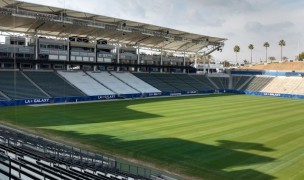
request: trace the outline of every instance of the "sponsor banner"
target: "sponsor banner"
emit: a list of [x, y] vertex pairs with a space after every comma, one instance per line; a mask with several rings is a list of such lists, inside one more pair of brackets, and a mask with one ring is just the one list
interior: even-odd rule
[[183, 96], [185, 94], [197, 94], [199, 92], [195, 91], [182, 91]]
[[118, 98], [117, 97], [117, 95], [113, 95], [115, 94], [111, 95], [107, 95], [93, 96], [73, 97], [69, 97], [51, 98], [40, 98], [32, 99], [18, 100], [4, 101], [0, 101], [0, 107], [11, 106], [31, 105], [38, 104], [60, 103], [71, 102], [91, 101], [101, 100], [114, 99]]
[[162, 96], [162, 93], [160, 92], [155, 92], [153, 93], [145, 93], [144, 92], [143, 97], [151, 97], [158, 96]]
[[120, 98], [128, 98], [132, 99], [133, 98], [137, 98], [141, 97], [142, 94], [141, 93], [137, 93], [135, 94], [121, 94], [117, 97]]
[[206, 94], [215, 93], [215, 90], [203, 90], [199, 91], [199, 94]]
[[183, 94], [181, 93], [170, 93], [170, 96], [181, 96]]
[[24, 100], [24, 104], [26, 105], [31, 104], [40, 104], [49, 103], [50, 101], [50, 99], [48, 98], [41, 98], [39, 99], [28, 99]]
[[261, 92], [245, 91], [229, 90], [225, 90], [226, 93], [241, 94], [251, 95], [260, 96], [267, 96], [278, 97], [287, 98], [300, 99], [304, 99], [304, 95], [288, 94], [273, 93]]

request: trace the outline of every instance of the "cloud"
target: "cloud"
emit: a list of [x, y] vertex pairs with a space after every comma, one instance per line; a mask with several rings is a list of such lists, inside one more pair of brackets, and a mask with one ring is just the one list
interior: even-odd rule
[[259, 33], [259, 34], [262, 33], [276, 32], [280, 32], [285, 31], [291, 28], [291, 27], [295, 25], [293, 23], [288, 21], [284, 22], [282, 22], [271, 24], [267, 24], [265, 25], [259, 22], [258, 22], [252, 21], [254, 22], [247, 22], [244, 28], [248, 31], [250, 32]]

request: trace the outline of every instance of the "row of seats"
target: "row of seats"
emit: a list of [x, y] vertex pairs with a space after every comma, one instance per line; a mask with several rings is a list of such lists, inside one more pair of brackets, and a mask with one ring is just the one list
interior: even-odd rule
[[40, 87], [50, 95], [50, 96], [55, 97], [77, 96], [85, 96], [85, 94], [76, 88], [59, 76], [54, 72], [50, 72], [46, 71], [45, 72], [33, 71], [24, 71], [25, 74], [31, 79]]
[[289, 94], [304, 94], [303, 83], [304, 85], [304, 79], [301, 77], [276, 77], [266, 86], [260, 91], [265, 92], [278, 93]]
[[0, 100], [8, 100], [4, 95], [3, 96], [1, 90], [0, 92]]
[[215, 83], [218, 88], [221, 89], [228, 89], [229, 87], [229, 77], [209, 77], [210, 80]]
[[0, 179], [21, 179], [38, 180], [42, 179], [55, 180], [59, 179], [80, 180], [133, 180], [137, 179], [148, 180], [151, 174], [146, 174], [140, 175], [137, 173], [133, 173], [121, 171], [117, 165], [117, 162], [112, 158], [106, 156], [79, 150], [78, 148], [66, 146], [62, 144], [60, 144], [14, 130], [3, 127], [0, 127]]
[[281, 77], [259, 76], [248, 76], [232, 75], [232, 78], [220, 76], [209, 76], [200, 75], [178, 74], [146, 73], [113, 72], [56, 71], [58, 72], [50, 71], [0, 71], [0, 100], [17, 99], [42, 98], [55, 97], [108, 95], [116, 95], [150, 93], [170, 92], [191, 91], [196, 91], [222, 89], [232, 89], [246, 91], [267, 92], [293, 94], [304, 94], [304, 80], [300, 77]]
[[11, 99], [17, 99], [38, 98], [46, 98], [49, 96], [43, 92], [38, 88], [19, 71], [0, 71], [0, 90]]
[[204, 79], [208, 80], [205, 76], [195, 76], [197, 77], [199, 78], [197, 79], [193, 77], [196, 77], [192, 75], [182, 74], [174, 74], [174, 76], [193, 87], [197, 90], [206, 90], [215, 89], [211, 84], [211, 87], [207, 84], [201, 81], [200, 80], [200, 79]]
[[232, 89], [238, 90], [247, 82], [253, 77], [251, 76], [232, 76]]
[[58, 73], [68, 81], [79, 89], [86, 94], [90, 96], [101, 95], [114, 95], [115, 93], [94, 79], [86, 73], [82, 71], [57, 71]]
[[245, 91], [250, 91], [259, 92], [263, 90], [274, 78], [275, 77], [259, 76], [255, 76], [248, 82], [247, 83], [247, 84], [243, 86], [240, 90]]
[[106, 72], [87, 72], [88, 74], [100, 83], [104, 84], [104, 85], [117, 94], [133, 94], [140, 93], [140, 92], [129, 86], [125, 83], [122, 81], [121, 81], [111, 74]]
[[132, 74], [128, 72], [111, 72], [112, 76], [113, 75], [120, 80], [124, 82], [135, 89], [142, 93], [157, 93], [161, 92], [157, 87], [153, 87], [152, 85], [140, 79]]
[[195, 79], [202, 84], [202, 90], [210, 90], [217, 89], [210, 80], [210, 79], [203, 75], [191, 75], [189, 76]]
[[162, 91], [171, 92], [178, 91], [178, 89], [174, 87], [169, 84], [164, 82], [156, 77], [151, 75], [152, 74], [144, 73], [134, 73], [134, 75], [144, 81], [158, 89]]
[[177, 74], [171, 74], [151, 73], [134, 73], [135, 76], [148, 83], [160, 90], [163, 91], [167, 92], [186, 91], [197, 91], [215, 89], [215, 88], [206, 76], [199, 75]]

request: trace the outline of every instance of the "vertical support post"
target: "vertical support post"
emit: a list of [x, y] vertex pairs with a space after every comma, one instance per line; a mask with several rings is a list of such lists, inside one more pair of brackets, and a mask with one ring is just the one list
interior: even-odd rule
[[[67, 62], [70, 62], [71, 58], [70, 47], [70, 41], [68, 36], [67, 39]], [[67, 65], [67, 70], [71, 69], [70, 68], [70, 65]]]
[[184, 50], [183, 61], [183, 73], [186, 73], [186, 67], [185, 69], [186, 63], [186, 57], [185, 56], [186, 52]]
[[160, 71], [162, 74], [163, 70], [163, 66], [162, 68], [163, 64], [163, 47], [161, 47], [161, 53], [160, 60], [160, 64], [161, 68], [160, 66]]
[[194, 62], [195, 60], [194, 64], [194, 67], [197, 68], [197, 58], [198, 56], [196, 52], [195, 57]]
[[140, 66], [139, 68], [140, 62], [140, 46], [138, 43], [137, 50], [137, 66], [138, 64], [137, 68], [137, 72], [140, 72]]
[[12, 172], [11, 168], [12, 166], [10, 157], [8, 157], [9, 163], [9, 180], [11, 180]]
[[204, 53], [203, 58], [204, 64], [203, 62], [204, 66], [204, 74], [206, 74], [206, 58]]
[[[97, 40], [96, 38], [96, 42], [94, 50], [94, 63], [97, 63]], [[96, 65], [93, 66], [93, 71], [96, 71], [97, 69]]]
[[[35, 59], [37, 62], [39, 57], [38, 56], [39, 47], [38, 44], [38, 37], [36, 34], [35, 39]], [[38, 70], [38, 63], [36, 63], [35, 66], [35, 70]]]
[[120, 51], [119, 44], [116, 49], [117, 61], [117, 66], [118, 64], [117, 68], [117, 72], [121, 71], [120, 70]]

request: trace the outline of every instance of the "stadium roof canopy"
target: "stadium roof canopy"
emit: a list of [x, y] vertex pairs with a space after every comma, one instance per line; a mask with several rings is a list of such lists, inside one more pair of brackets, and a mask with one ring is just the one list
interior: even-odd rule
[[28, 34], [59, 37], [77, 36], [86, 37], [90, 39], [104, 39], [114, 43], [119, 43], [134, 46], [139, 45], [143, 47], [155, 49], [161, 49], [184, 52], [197, 52], [207, 47], [211, 46], [215, 48], [221, 47], [226, 39], [190, 33], [173, 29], [137, 22], [82, 12], [56, 7], [47, 6], [12, 0], [0, 0], [0, 31], [11, 32], [15, 32]]

